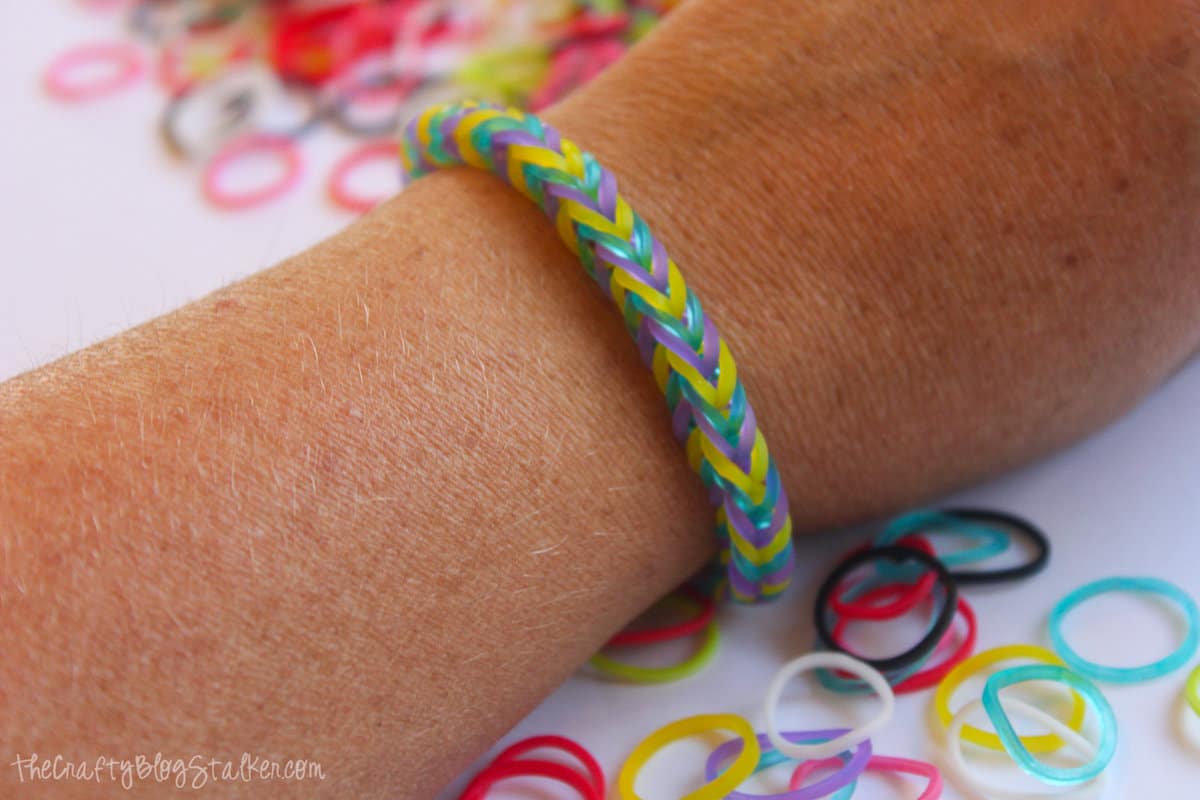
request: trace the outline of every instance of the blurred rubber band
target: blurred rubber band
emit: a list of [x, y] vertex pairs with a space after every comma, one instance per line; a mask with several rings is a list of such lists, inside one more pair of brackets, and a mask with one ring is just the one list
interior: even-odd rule
[[1197, 715], [1200, 715], [1200, 666], [1197, 666], [1192, 672], [1189, 677], [1185, 689], [1186, 697], [1190, 705]]
[[390, 195], [366, 196], [354, 193], [349, 185], [350, 177], [357, 168], [372, 161], [382, 161], [389, 165], [394, 164], [397, 158], [397, 148], [393, 140], [366, 143], [355, 148], [337, 162], [330, 175], [329, 186], [330, 197], [336, 205], [344, 209], [359, 213], [367, 212]]
[[[289, 139], [259, 135], [252, 135], [234, 141], [221, 150], [206, 166], [203, 178], [203, 188], [206, 198], [216, 207], [223, 210], [240, 210], [261, 205], [282, 195], [295, 185], [300, 176], [302, 168], [301, 156], [294, 142]], [[274, 180], [259, 187], [236, 192], [226, 188], [223, 183], [224, 174], [228, 168], [239, 160], [262, 155], [271, 156], [279, 162], [282, 168]]]
[[[47, 68], [43, 76], [43, 85], [49, 94], [60, 101], [73, 103], [86, 101], [114, 93], [133, 84], [144, 72], [145, 64], [141, 51], [131, 43], [92, 43], [75, 46], [58, 55]], [[107, 74], [103, 74], [90, 80], [79, 80], [76, 73], [80, 71], [98, 68], [108, 70]]]

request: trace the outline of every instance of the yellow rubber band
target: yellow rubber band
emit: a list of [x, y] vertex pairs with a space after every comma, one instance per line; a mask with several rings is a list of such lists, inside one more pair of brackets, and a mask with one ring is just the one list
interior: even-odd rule
[[[998, 663], [1011, 660], [1030, 660], [1053, 665], [1065, 666], [1064, 662], [1053, 652], [1040, 646], [1028, 644], [1017, 644], [998, 647], [978, 653], [957, 665], [940, 683], [934, 697], [934, 706], [938, 719], [944, 727], [949, 727], [955, 716], [950, 707], [951, 697], [966, 679]], [[965, 724], [961, 734], [963, 739], [979, 746], [998, 751], [1005, 749], [998, 734]], [[1049, 753], [1065, 747], [1067, 743], [1055, 734], [1020, 737], [1021, 742], [1030, 753]], [[1072, 689], [1072, 712], [1067, 724], [1072, 730], [1081, 731], [1087, 708], [1084, 699]]]
[[657, 752], [675, 741], [715, 730], [724, 730], [736, 734], [742, 741], [742, 747], [738, 756], [715, 780], [679, 798], [678, 800], [722, 800], [755, 772], [760, 756], [760, 749], [754, 729], [744, 718], [731, 714], [707, 714], [685, 718], [667, 725], [646, 737], [632, 752], [622, 767], [617, 786], [620, 800], [643, 800], [635, 791], [635, 783], [638, 773]]
[[[719, 641], [719, 631], [717, 623], [713, 621], [706, 626], [703, 632], [703, 640], [694, 655], [680, 663], [664, 667], [642, 667], [617, 660], [600, 652], [588, 660], [589, 666], [608, 676], [633, 683], [663, 683], [677, 681], [693, 675], [709, 663], [717, 652]], [[663, 601], [670, 602], [679, 599], [669, 596]]]
[[1200, 666], [1198, 666], [1190, 675], [1186, 685], [1186, 696], [1189, 703], [1198, 716], [1200, 713]]

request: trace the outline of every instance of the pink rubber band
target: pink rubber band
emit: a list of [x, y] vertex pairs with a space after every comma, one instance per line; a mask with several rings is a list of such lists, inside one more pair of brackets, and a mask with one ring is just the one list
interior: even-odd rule
[[[295, 143], [290, 139], [255, 134], [238, 139], [225, 146], [207, 165], [203, 179], [203, 188], [206, 198], [216, 207], [225, 210], [240, 210], [263, 204], [285, 193], [294, 186], [301, 173], [301, 158]], [[221, 184], [221, 176], [230, 164], [241, 158], [258, 153], [265, 153], [276, 156], [284, 166], [283, 172], [277, 180], [262, 187], [239, 193], [227, 191]]]
[[[928, 782], [925, 788], [915, 800], [937, 800], [942, 796], [943, 782], [940, 771], [933, 765], [922, 761], [875, 755], [867, 762], [866, 771], [901, 773], [914, 775], [926, 778]], [[824, 759], [803, 761], [797, 766], [789, 782], [789, 791], [793, 791], [802, 786], [809, 775], [814, 771], [821, 768], [842, 767], [842, 761], [837, 757]]]
[[329, 183], [329, 192], [332, 199], [339, 207], [356, 212], [366, 212], [385, 199], [387, 195], [376, 197], [364, 196], [353, 193], [348, 186], [349, 177], [353, 171], [364, 164], [377, 159], [394, 164], [398, 158], [398, 145], [392, 139], [367, 143], [353, 150], [339, 161], [332, 170]]
[[[131, 43], [92, 43], [74, 47], [58, 55], [47, 68], [43, 78], [44, 87], [49, 94], [62, 102], [82, 102], [115, 92], [132, 84], [145, 70], [145, 62], [139, 49]], [[70, 76], [73, 70], [94, 63], [107, 63], [117, 67], [111, 76], [104, 76], [92, 82], [78, 83], [72, 81]]]

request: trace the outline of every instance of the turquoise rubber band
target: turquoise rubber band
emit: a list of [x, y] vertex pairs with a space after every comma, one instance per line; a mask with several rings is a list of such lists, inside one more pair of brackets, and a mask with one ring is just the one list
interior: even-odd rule
[[[1085, 678], [1059, 665], [1034, 664], [1006, 669], [992, 675], [986, 682], [982, 696], [982, 704], [1005, 749], [1022, 770], [1045, 783], [1058, 786], [1076, 785], [1088, 781], [1100, 774], [1112, 760], [1117, 745], [1117, 723], [1111, 706], [1097, 687]], [[1067, 768], [1051, 766], [1037, 760], [1024, 745], [1002, 706], [999, 693], [1002, 688], [1029, 681], [1051, 681], [1065, 684], [1087, 698], [1097, 715], [1100, 737], [1095, 756], [1083, 766]]]
[[[1194, 600], [1185, 592], [1173, 584], [1157, 578], [1145, 577], [1111, 577], [1087, 584], [1075, 590], [1059, 601], [1050, 614], [1049, 632], [1054, 649], [1067, 665], [1080, 674], [1091, 679], [1110, 683], [1127, 684], [1152, 680], [1168, 674], [1186, 665], [1195, 654], [1200, 643], [1200, 613]], [[1083, 658], [1068, 644], [1063, 633], [1064, 617], [1068, 612], [1088, 599], [1109, 592], [1132, 592], [1157, 594], [1172, 600], [1183, 610], [1186, 620], [1187, 630], [1183, 641], [1175, 651], [1160, 660], [1139, 667], [1116, 667], [1099, 664]]]
[[[1010, 547], [1011, 537], [1008, 530], [963, 519], [936, 510], [918, 509], [901, 515], [891, 520], [875, 540], [875, 546], [892, 545], [905, 536], [927, 532], [947, 532], [979, 540], [979, 544], [969, 549], [937, 555], [938, 559], [947, 567], [963, 566], [987, 560], [1003, 553]], [[879, 573], [893, 579], [913, 574], [913, 567], [882, 563], [875, 566]]]

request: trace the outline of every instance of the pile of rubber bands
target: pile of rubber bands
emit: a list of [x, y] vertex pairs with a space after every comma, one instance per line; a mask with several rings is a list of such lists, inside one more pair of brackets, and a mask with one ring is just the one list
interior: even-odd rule
[[[614, 62], [678, 1], [667, 0], [77, 0], [90, 10], [124, 15], [128, 36], [116, 41], [91, 42], [72, 47], [54, 58], [45, 71], [43, 84], [49, 95], [67, 104], [93, 100], [133, 86], [150, 76], [167, 98], [158, 123], [165, 146], [178, 158], [203, 165], [203, 194], [215, 207], [231, 210], [251, 208], [280, 197], [296, 185], [305, 165], [300, 140], [325, 124], [360, 142], [340, 159], [327, 179], [329, 197], [339, 207], [359, 213], [385, 199], [352, 190], [352, 175], [369, 162], [397, 163], [396, 136], [410, 115], [432, 104], [471, 97], [536, 110], [555, 102]], [[279, 166], [268, 182], [249, 188], [231, 188], [222, 176], [238, 162], [253, 158], [272, 160]]]
[[[917, 800], [935, 800], [942, 795], [942, 771], [925, 761], [874, 754], [870, 738], [890, 723], [898, 695], [936, 688], [931, 705], [952, 780], [973, 795], [989, 798], [1064, 798], [1103, 790], [1118, 744], [1116, 716], [1097, 683], [1130, 684], [1162, 678], [1186, 666], [1200, 648], [1200, 613], [1194, 600], [1176, 585], [1150, 577], [1112, 577], [1086, 584], [1061, 599], [1050, 612], [1047, 639], [1053, 649], [1033, 644], [1009, 644], [974, 654], [978, 633], [976, 616], [960, 588], [1013, 581], [1034, 575], [1047, 565], [1051, 546], [1041, 529], [1012, 514], [980, 509], [919, 510], [892, 520], [869, 546], [854, 550], [832, 570], [818, 591], [814, 617], [817, 640], [815, 650], [782, 666], [764, 692], [762, 733], [737, 713], [704, 714], [675, 721], [648, 735], [635, 747], [617, 773], [617, 798], [641, 800], [634, 786], [641, 769], [663, 748], [680, 740], [722, 731], [731, 734], [695, 772], [707, 782], [681, 800], [815, 800], [822, 797], [849, 800], [865, 771], [905, 774], [924, 780]], [[1134, 667], [1107, 666], [1084, 659], [1069, 643], [1064, 630], [1067, 613], [1091, 598], [1112, 592], [1156, 595], [1178, 610], [1187, 632], [1174, 652], [1152, 663]], [[460, 800], [482, 800], [494, 784], [516, 778], [543, 778], [563, 783], [585, 800], [605, 800], [605, 773], [584, 746], [558, 735], [526, 739], [507, 748], [472, 779]], [[693, 583], [665, 599], [666, 609], [692, 612], [680, 623], [628, 629], [609, 641], [605, 649], [649, 647], [681, 637], [703, 637], [693, 658], [672, 667], [637, 667], [601, 654], [590, 665], [606, 677], [635, 682], [675, 680], [697, 672], [717, 649], [714, 591]], [[794, 676], [814, 672], [816, 686], [843, 695], [874, 693], [881, 702], [876, 717], [854, 729], [780, 731], [778, 717], [783, 691]], [[858, 622], [886, 623], [916, 612], [927, 618], [924, 634], [914, 647], [891, 657], [869, 658], [848, 649], [847, 627]], [[1010, 781], [985, 780], [972, 768], [964, 741], [978, 752], [1004, 753], [1020, 772], [1051, 788], [1044, 792], [1013, 789]], [[790, 763], [786, 789], [773, 794], [750, 794], [738, 789], [752, 775]], [[1017, 565], [984, 570], [978, 567], [1011, 549], [1014, 535], [1026, 539], [1031, 556]], [[1056, 684], [1065, 690], [1053, 703], [1062, 713], [1050, 714], [1045, 697], [1019, 694], [1019, 686]], [[969, 679], [987, 674], [981, 694], [953, 711], [951, 701]], [[1182, 697], [1200, 717], [1200, 668], [1196, 666], [1184, 684]], [[967, 548], [938, 553], [928, 535], [947, 535], [965, 540]], [[1010, 714], [1035, 724], [1047, 733], [1019, 735]], [[992, 731], [968, 723], [982, 711]], [[569, 756], [573, 764], [549, 757], [552, 749]]]

